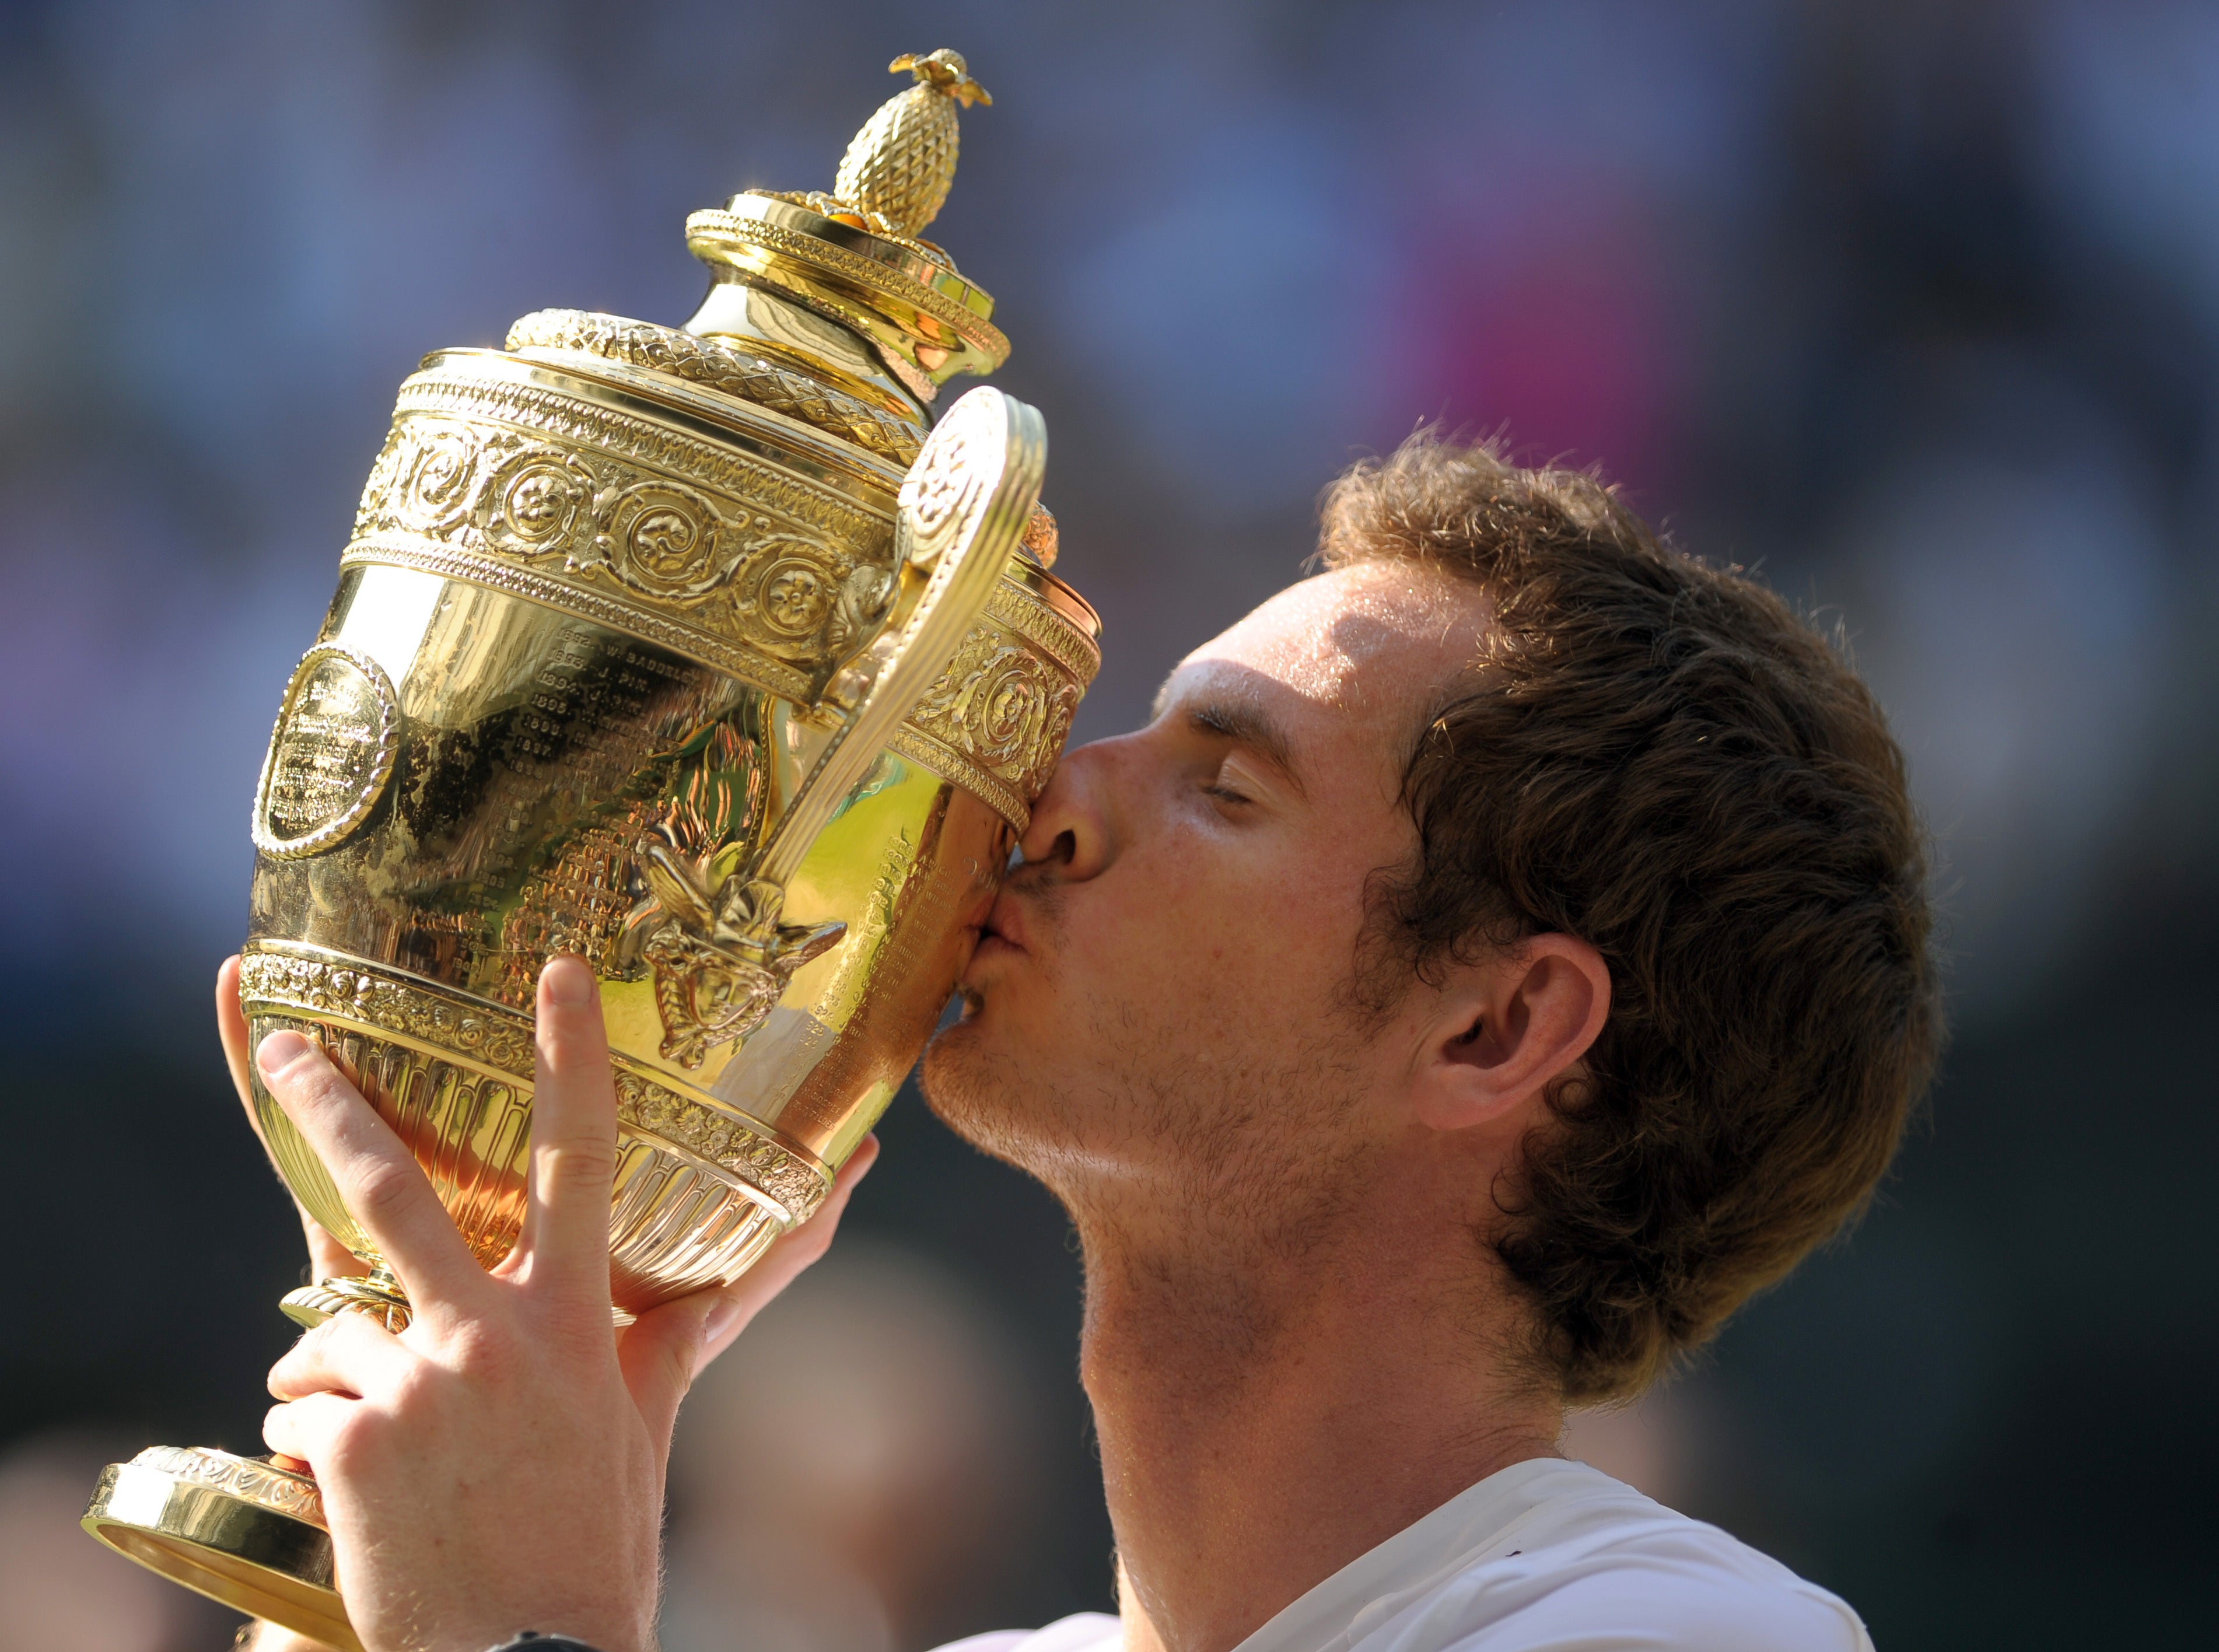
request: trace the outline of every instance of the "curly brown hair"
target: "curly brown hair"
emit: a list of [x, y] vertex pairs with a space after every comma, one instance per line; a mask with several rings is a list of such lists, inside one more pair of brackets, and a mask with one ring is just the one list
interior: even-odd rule
[[1333, 568], [1385, 558], [1422, 562], [1479, 584], [1495, 618], [1480, 669], [1426, 722], [1403, 781], [1420, 842], [1412, 863], [1375, 876], [1363, 979], [1391, 993], [1453, 960], [1548, 931], [1583, 937], [1608, 963], [1613, 1001], [1582, 1079], [1551, 1091], [1550, 1121], [1527, 1137], [1514, 1185], [1497, 1189], [1499, 1258], [1535, 1303], [1536, 1358], [1568, 1401], [1589, 1402], [1635, 1394], [1866, 1206], [1931, 1072], [1942, 1038], [1923, 835], [1906, 792], [1904, 761], [1876, 702], [1838, 652], [1768, 589], [1672, 550], [1593, 475], [1507, 464], [1495, 448], [1420, 432], [1390, 456], [1354, 466], [1325, 495], [1321, 558]]

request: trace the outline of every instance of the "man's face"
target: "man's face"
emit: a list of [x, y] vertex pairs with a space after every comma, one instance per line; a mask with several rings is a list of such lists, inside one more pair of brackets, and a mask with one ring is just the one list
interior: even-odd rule
[[1352, 989], [1369, 875], [1406, 861], [1415, 835], [1398, 795], [1404, 764], [1424, 718], [1475, 657], [1486, 618], [1475, 589], [1417, 566], [1382, 563], [1327, 573], [1284, 591], [1178, 667], [1146, 728], [1069, 753], [1047, 791], [963, 982], [967, 1014], [936, 1041], [925, 1063], [926, 1092], [945, 1121], [979, 1145], [1031, 1171], [1078, 1207], [1125, 1185], [1191, 1201], [1299, 1180], [1319, 1187], [1383, 1124], [1365, 1106], [1409, 1052], [1396, 1053], [1352, 1012]]

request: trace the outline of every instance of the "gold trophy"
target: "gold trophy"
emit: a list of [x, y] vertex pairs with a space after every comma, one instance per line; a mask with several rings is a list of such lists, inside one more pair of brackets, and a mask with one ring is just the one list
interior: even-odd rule
[[[986, 97], [955, 53], [894, 62], [917, 78], [857, 134], [829, 195], [746, 192], [686, 223], [712, 284], [683, 330], [566, 310], [525, 316], [500, 350], [442, 350], [402, 384], [391, 432], [371, 471], [324, 627], [287, 686], [252, 809], [257, 860], [240, 989], [254, 1039], [290, 1027], [319, 1041], [409, 1146], [476, 1254], [491, 1266], [519, 1236], [532, 1085], [534, 983], [550, 953], [581, 953], [600, 976], [621, 1119], [610, 1243], [617, 1317], [734, 1278], [824, 1200], [834, 1173], [884, 1110], [933, 1030], [1099, 657], [1094, 612], [1053, 573], [1054, 524], [1037, 505], [1046, 433], [1034, 409], [985, 388], [932, 416], [942, 385], [1005, 359], [991, 301], [923, 232], [944, 201], [956, 165], [957, 106]], [[227, 1605], [355, 1652], [314, 1480], [265, 1458], [158, 1446], [104, 1472], [83, 1524], [117, 1550]], [[291, 1293], [283, 1309], [305, 1325], [350, 1310], [405, 1326], [407, 1298], [258, 1078], [255, 1109], [277, 1170], [308, 1211], [370, 1267]]]

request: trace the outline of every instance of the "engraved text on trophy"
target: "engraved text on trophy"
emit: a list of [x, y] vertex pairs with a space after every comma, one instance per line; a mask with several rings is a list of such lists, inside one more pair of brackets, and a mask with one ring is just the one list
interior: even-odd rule
[[285, 858], [316, 854], [339, 842], [370, 814], [391, 776], [398, 744], [399, 713], [393, 686], [376, 661], [351, 650], [325, 643], [308, 651], [289, 685], [258, 792], [252, 824], [254, 842], [267, 854]]

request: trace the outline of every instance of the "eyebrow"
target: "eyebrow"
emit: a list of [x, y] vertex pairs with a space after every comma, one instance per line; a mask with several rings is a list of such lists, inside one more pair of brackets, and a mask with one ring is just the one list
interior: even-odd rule
[[1298, 794], [1306, 795], [1299, 769], [1295, 761], [1292, 743], [1283, 726], [1261, 707], [1244, 700], [1215, 698], [1202, 701], [1187, 711], [1188, 724], [1197, 731], [1233, 742], [1259, 755], [1277, 768]]

